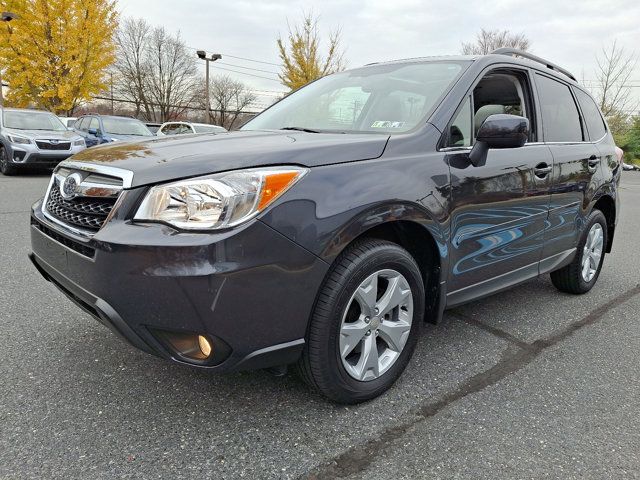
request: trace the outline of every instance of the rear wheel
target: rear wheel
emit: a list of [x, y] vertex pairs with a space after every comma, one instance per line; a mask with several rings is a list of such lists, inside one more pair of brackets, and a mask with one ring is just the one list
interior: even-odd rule
[[579, 294], [588, 292], [595, 284], [598, 278], [603, 264], [607, 242], [607, 228], [606, 219], [601, 211], [595, 209], [587, 219], [586, 227], [578, 245], [577, 253], [571, 264], [551, 273], [552, 283], [560, 290], [568, 293]]
[[5, 147], [0, 145], [0, 171], [2, 174], [8, 176], [17, 174], [17, 168], [11, 164]]
[[378, 396], [390, 387], [403, 372], [415, 348], [424, 316], [424, 288], [421, 272], [412, 256], [397, 244], [379, 240], [369, 239], [356, 244], [340, 256], [321, 291], [312, 318], [303, 355], [297, 367], [305, 381], [331, 399], [341, 403], [358, 403]]

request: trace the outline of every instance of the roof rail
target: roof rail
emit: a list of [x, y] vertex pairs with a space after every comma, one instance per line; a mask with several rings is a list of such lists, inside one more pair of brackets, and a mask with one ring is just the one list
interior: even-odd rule
[[563, 74], [568, 77], [572, 80], [577, 82], [576, 78], [567, 70], [544, 59], [540, 57], [534, 55], [527, 52], [516, 49], [507, 47], [502, 47], [504, 48], [499, 48], [491, 52], [491, 54], [496, 54], [512, 56], [517, 56], [528, 59], [533, 61], [544, 65], [548, 68], [556, 71]]

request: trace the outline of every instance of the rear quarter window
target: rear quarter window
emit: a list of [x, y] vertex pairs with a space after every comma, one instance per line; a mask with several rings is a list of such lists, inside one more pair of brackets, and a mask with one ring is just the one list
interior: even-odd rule
[[595, 141], [601, 139], [606, 133], [606, 128], [604, 120], [598, 107], [590, 96], [586, 93], [579, 89], [575, 88], [574, 90], [582, 111], [588, 131], [591, 140]]

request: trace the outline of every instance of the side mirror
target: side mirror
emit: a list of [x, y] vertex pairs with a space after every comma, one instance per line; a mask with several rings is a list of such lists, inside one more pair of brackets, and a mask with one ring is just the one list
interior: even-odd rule
[[480, 166], [484, 164], [488, 150], [492, 148], [496, 149], [501, 148], [518, 148], [524, 146], [529, 136], [529, 120], [524, 117], [506, 114], [495, 114], [489, 116], [482, 124], [477, 133], [476, 138], [476, 142], [470, 153], [469, 157], [471, 162], [475, 166]]
[[102, 133], [100, 129], [90, 128], [88, 129], [88, 133], [95, 136], [100, 137], [102, 136]]

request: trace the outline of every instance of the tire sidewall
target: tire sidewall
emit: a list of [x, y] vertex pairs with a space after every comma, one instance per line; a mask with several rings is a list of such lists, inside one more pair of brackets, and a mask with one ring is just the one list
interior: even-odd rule
[[[337, 296], [330, 310], [331, 320], [330, 327], [327, 333], [324, 356], [328, 366], [327, 372], [331, 377], [331, 383], [335, 382], [342, 391], [348, 393], [351, 398], [365, 399], [375, 397], [390, 387], [402, 373], [411, 357], [418, 339], [422, 326], [424, 314], [424, 283], [420, 271], [412, 257], [403, 249], [390, 244], [380, 246], [364, 255], [348, 270]], [[410, 333], [406, 343], [400, 355], [389, 369], [382, 375], [374, 380], [366, 381], [359, 381], [350, 376], [342, 364], [339, 348], [339, 334], [345, 309], [357, 287], [371, 274], [382, 269], [392, 269], [402, 274], [409, 283], [413, 297], [413, 317]]]
[[9, 170], [8, 166], [8, 162], [6, 148], [2, 145], [0, 145], [0, 172], [4, 173]]
[[9, 159], [9, 155], [6, 147], [0, 144], [0, 172], [4, 175], [12, 175], [16, 173], [16, 166], [11, 164]]

